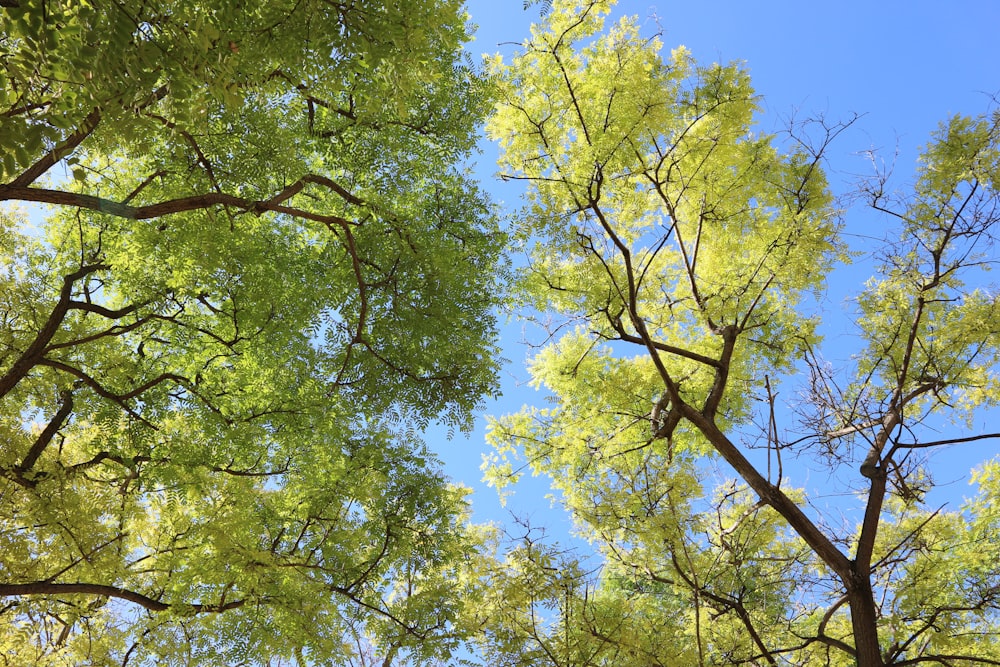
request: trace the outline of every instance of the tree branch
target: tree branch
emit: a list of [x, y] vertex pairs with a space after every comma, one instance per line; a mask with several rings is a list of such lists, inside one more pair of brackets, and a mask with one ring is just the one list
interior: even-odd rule
[[700, 411], [682, 402], [681, 408], [685, 417], [706, 437], [716, 450], [752, 488], [759, 498], [773, 508], [787, 521], [789, 525], [829, 567], [846, 581], [851, 577], [851, 562], [781, 489], [768, 482], [738, 448], [717, 426]]
[[33, 444], [18, 467], [18, 472], [23, 473], [31, 469], [59, 429], [72, 412], [73, 408], [72, 391], [65, 390], [60, 393], [62, 403], [59, 409]]
[[[720, 361], [710, 357], [678, 347], [667, 344], [659, 341], [652, 340], [647, 343], [656, 349], [671, 354], [689, 359], [716, 368], [720, 368]], [[647, 344], [642, 338], [626, 333], [623, 329], [613, 323], [611, 324], [622, 341], [643, 345]]]
[[325, 223], [341, 225], [351, 225], [349, 221], [338, 216], [324, 215], [303, 210], [270, 204], [266, 201], [254, 201], [223, 193], [208, 193], [173, 199], [145, 206], [134, 206], [86, 194], [39, 188], [0, 186], [0, 201], [10, 200], [27, 201], [88, 209], [126, 219], [139, 220], [151, 219], [172, 214], [221, 206], [230, 206], [247, 212], [260, 213], [267, 211], [277, 212]]
[[195, 613], [218, 613], [241, 607], [247, 602], [243, 599], [216, 604], [188, 603], [166, 603], [137, 592], [115, 586], [89, 583], [66, 583], [32, 582], [17, 584], [0, 584], [0, 597], [81, 594], [120, 599], [137, 604], [150, 611], [166, 611], [172, 609], [184, 610], [188, 609]]
[[71, 297], [74, 283], [92, 273], [109, 268], [101, 263], [84, 267], [64, 277], [59, 299], [52, 312], [37, 334], [34, 340], [15, 362], [4, 376], [0, 377], [0, 398], [8, 394], [24, 376], [41, 360], [47, 346], [63, 321], [72, 303]]
[[68, 136], [65, 141], [46, 154], [32, 165], [19, 176], [7, 185], [14, 187], [26, 187], [37, 180], [49, 169], [74, 150], [85, 139], [94, 131], [101, 119], [100, 109], [94, 109], [84, 120], [78, 129]]
[[920, 443], [915, 442], [911, 443], [895, 443], [893, 448], [904, 449], [911, 449], [926, 448], [971, 442], [986, 439], [1000, 438], [1000, 433], [989, 433], [970, 437], [949, 439]]

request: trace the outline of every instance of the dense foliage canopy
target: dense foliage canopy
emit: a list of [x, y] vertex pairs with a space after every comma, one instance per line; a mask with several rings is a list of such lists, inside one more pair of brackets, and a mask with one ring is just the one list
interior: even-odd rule
[[490, 99], [460, 51], [469, 34], [459, 0], [365, 3], [304, 0], [270, 2], [17, 0], [0, 8], [0, 200], [8, 203], [0, 219], [0, 650], [4, 664], [279, 664], [287, 660], [340, 663], [354, 655], [446, 654], [456, 635], [454, 567], [471, 546], [463, 493], [449, 486], [415, 430], [433, 420], [466, 428], [473, 410], [494, 387], [494, 303], [501, 241], [488, 200], [460, 168]]
[[[504, 175], [527, 184], [523, 234], [529, 257], [520, 282], [519, 304], [549, 328], [549, 342], [534, 355], [529, 371], [551, 397], [550, 407], [530, 407], [495, 422], [490, 437], [499, 450], [489, 472], [501, 487], [525, 469], [550, 476], [564, 503], [606, 561], [597, 576], [554, 546], [525, 541], [496, 574], [497, 611], [487, 644], [497, 665], [1000, 665], [999, 462], [985, 462], [975, 477], [979, 491], [966, 507], [945, 510], [922, 501], [935, 480], [925, 458], [936, 448], [1000, 435], [964, 430], [966, 417], [1000, 400], [1000, 299], [986, 272], [995, 262], [1000, 209], [1000, 113], [949, 119], [927, 144], [912, 192], [901, 194], [879, 173], [865, 183], [861, 196], [887, 219], [898, 236], [880, 246], [878, 272], [856, 292], [854, 361], [837, 368], [822, 357], [821, 296], [829, 280], [851, 257], [822, 169], [826, 147], [845, 126], [818, 123], [777, 136], [756, 129], [757, 98], [741, 65], [698, 66], [683, 48], [662, 58], [660, 40], [643, 36], [633, 18], [605, 26], [610, 1], [557, 0], [512, 61], [493, 63], [503, 93], [487, 131], [501, 144]], [[832, 505], [789, 483], [792, 460], [830, 477], [829, 493], [858, 499]]]
[[[823, 171], [828, 147], [848, 124], [807, 123], [776, 134], [760, 131], [758, 98], [741, 64], [698, 65], [683, 47], [669, 53], [632, 18], [610, 22], [611, 0], [551, 0], [517, 56], [490, 60], [483, 75], [461, 53], [471, 29], [460, 0], [341, 1], [0, 0], [0, 601], [0, 657], [5, 665], [406, 665], [479, 660], [491, 666], [858, 665], [1000, 665], [1000, 462], [985, 460], [973, 474], [974, 494], [961, 508], [929, 504], [935, 451], [1000, 437], [971, 429], [970, 419], [1000, 402], [1000, 300], [991, 276], [1000, 217], [1000, 112], [950, 118], [930, 137], [914, 182], [903, 191], [878, 171], [855, 194], [887, 224], [875, 275], [856, 284], [850, 351], [825, 356], [823, 297], [857, 254]], [[502, 488], [525, 470], [547, 475], [595, 553], [588, 558], [531, 532], [507, 546], [498, 528], [470, 525], [464, 490], [449, 484], [421, 434], [432, 422], [463, 429], [497, 384], [496, 310], [502, 304], [549, 330], [529, 369], [551, 403], [492, 421], [488, 478]], [[506, 285], [506, 242], [490, 200], [463, 168], [482, 122], [501, 149], [501, 177], [525, 185], [525, 207], [512, 219], [518, 279]], [[804, 467], [829, 479], [823, 499], [794, 472]]]

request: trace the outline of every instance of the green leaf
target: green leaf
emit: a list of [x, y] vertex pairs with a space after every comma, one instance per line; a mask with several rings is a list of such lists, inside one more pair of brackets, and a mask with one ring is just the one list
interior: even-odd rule
[[[420, 435], [431, 421], [469, 430], [485, 397], [496, 392], [496, 339], [504, 238], [489, 199], [464, 170], [489, 104], [483, 82], [464, 65], [465, 17], [460, 2], [437, 0], [339, 8], [316, 2], [233, 3], [208, 0], [157, 3], [125, 0], [107, 5], [21, 1], [31, 20], [13, 26], [4, 11], [0, 64], [6, 96], [24, 107], [2, 117], [3, 184], [32, 163], [43, 170], [26, 199], [52, 206], [27, 216], [14, 207], [0, 209], [0, 598], [0, 654], [30, 664], [141, 664], [348, 663], [388, 654], [411, 664], [442, 663], [475, 626], [463, 622], [464, 592], [477, 587], [468, 564], [484, 537], [469, 525], [464, 494], [450, 486]], [[68, 25], [54, 45], [30, 37]], [[7, 188], [8, 202], [25, 192]]]
[[[975, 428], [1000, 401], [1000, 299], [987, 271], [995, 261], [995, 228], [1000, 222], [1000, 124], [996, 113], [947, 121], [924, 151], [916, 183], [909, 191], [875, 178], [860, 193], [899, 230], [898, 241], [860, 246], [866, 255], [885, 259], [856, 301], [856, 336], [825, 307], [828, 275], [843, 281], [849, 253], [822, 169], [828, 145], [770, 135], [757, 126], [758, 100], [743, 65], [698, 66], [682, 47], [667, 55], [635, 16], [611, 22], [611, 1], [555, 0], [518, 53], [486, 63], [499, 90], [486, 133], [499, 144], [501, 173], [526, 184], [525, 205], [515, 219], [515, 234], [527, 250], [510, 308], [546, 334], [527, 367], [545, 402], [489, 422], [486, 474], [505, 493], [525, 470], [546, 476], [579, 532], [597, 551], [589, 576], [560, 548], [530, 533], [493, 566], [482, 644], [495, 664], [728, 664], [877, 665], [941, 659], [973, 663], [1000, 661], [996, 513], [983, 493], [963, 512], [924, 506], [924, 496], [935, 486], [928, 452], [952, 444], [998, 438]], [[818, 328], [826, 320], [839, 337], [829, 354], [850, 361], [838, 368], [824, 360]], [[802, 470], [809, 473], [808, 490], [792, 486]], [[995, 492], [992, 470], [976, 479]], [[844, 128], [820, 123], [830, 138]]]

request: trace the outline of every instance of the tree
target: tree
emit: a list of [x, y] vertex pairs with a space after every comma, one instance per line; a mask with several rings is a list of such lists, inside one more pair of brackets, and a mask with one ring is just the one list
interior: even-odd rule
[[[535, 664], [585, 665], [652, 664], [837, 665], [1000, 664], [1000, 570], [998, 566], [997, 461], [986, 462], [973, 477], [979, 493], [959, 510], [930, 507], [922, 500], [935, 483], [926, 458], [937, 448], [1000, 437], [997, 433], [963, 433], [970, 415], [997, 404], [1000, 302], [984, 274], [994, 262], [1000, 198], [1000, 113], [953, 118], [942, 125], [925, 149], [912, 192], [898, 195], [879, 173], [863, 188], [868, 204], [885, 213], [899, 236], [880, 247], [881, 266], [856, 296], [857, 355], [837, 369], [821, 355], [820, 306], [826, 279], [851, 258], [822, 170], [825, 148], [845, 126], [815, 122], [778, 137], [755, 128], [756, 97], [740, 65], [697, 66], [682, 48], [661, 59], [659, 39], [642, 37], [633, 18], [603, 27], [611, 1], [557, 0], [511, 63], [492, 63], [503, 93], [487, 131], [501, 144], [501, 170], [528, 188], [522, 235], [529, 257], [520, 279], [518, 304], [548, 327], [550, 338], [529, 363], [534, 383], [550, 393], [551, 406], [529, 408], [494, 422], [490, 436], [498, 450], [489, 472], [500, 487], [527, 468], [550, 476], [564, 503], [607, 562], [602, 574], [563, 588], [564, 601], [539, 615], [523, 600], [500, 601], [487, 642], [544, 646], [561, 637], [575, 637], [562, 645], [593, 647], [583, 660], [552, 652]], [[793, 457], [830, 473], [831, 492], [856, 497], [861, 504], [827, 507], [788, 482]], [[630, 611], [613, 622], [595, 623], [609, 598]], [[515, 559], [499, 570], [499, 579], [515, 581], [528, 567]], [[636, 638], [662, 628], [658, 656]]]
[[500, 236], [489, 201], [461, 167], [489, 102], [484, 85], [461, 56], [467, 21], [459, 0], [365, 3], [304, 0], [271, 3], [128, 1], [99, 6], [76, 1], [18, 0], [0, 11], [0, 200], [9, 202], [0, 217], [0, 624], [3, 664], [339, 664], [361, 650], [414, 661], [445, 656], [462, 634], [456, 624], [458, 567], [479, 538], [466, 526], [464, 492], [448, 484], [416, 432], [434, 419], [465, 429], [475, 408], [495, 387], [495, 300]]

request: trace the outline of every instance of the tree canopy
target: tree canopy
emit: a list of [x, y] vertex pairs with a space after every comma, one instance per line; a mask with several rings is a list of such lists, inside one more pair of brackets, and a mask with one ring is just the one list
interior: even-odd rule
[[[486, 643], [499, 665], [1000, 665], [1000, 569], [997, 564], [997, 461], [985, 462], [973, 478], [979, 489], [966, 506], [948, 510], [923, 502], [935, 481], [926, 457], [937, 448], [1000, 435], [966, 431], [967, 416], [998, 404], [1000, 300], [986, 273], [995, 262], [1000, 203], [1000, 112], [944, 121], [925, 148], [915, 184], [903, 193], [878, 172], [862, 187], [861, 197], [887, 220], [896, 234], [879, 247], [877, 273], [855, 292], [855, 355], [835, 365], [823, 356], [821, 301], [829, 280], [853, 257], [823, 172], [824, 152], [845, 126], [815, 122], [780, 135], [761, 132], [756, 122], [759, 101], [741, 64], [699, 66], [683, 48], [662, 56], [660, 39], [642, 35], [635, 18], [604, 25], [611, 1], [556, 0], [515, 57], [492, 62], [502, 92], [487, 132], [501, 144], [501, 175], [527, 185], [522, 236], [528, 255], [515, 299], [548, 327], [549, 341], [532, 358], [529, 372], [552, 401], [494, 421], [490, 437], [498, 450], [488, 472], [501, 488], [524, 469], [550, 476], [560, 498], [605, 560], [598, 574], [589, 573], [573, 556], [529, 539], [512, 553], [496, 573], [496, 611]], [[789, 481], [793, 460], [829, 475], [833, 492], [857, 499], [832, 506]]]
[[[860, 247], [824, 173], [828, 148], [854, 119], [762, 131], [759, 99], [742, 64], [698, 64], [683, 47], [669, 52], [632, 17], [609, 22], [613, 0], [552, 0], [516, 56], [477, 67], [461, 52], [472, 31], [460, 0], [344, 1], [0, 0], [0, 537], [0, 657], [5, 665], [433, 665], [454, 660], [500, 666], [803, 665], [878, 667], [1000, 665], [1000, 460], [986, 460], [972, 473], [973, 495], [959, 508], [932, 504], [935, 452], [1000, 439], [970, 422], [1000, 402], [1000, 293], [991, 279], [1000, 215], [1000, 110], [946, 119], [930, 137], [913, 182], [901, 187], [877, 169], [853, 196], [882, 218], [889, 236]], [[500, 362], [495, 314], [503, 306], [547, 330], [529, 371], [550, 402], [492, 420], [487, 475], [500, 490], [526, 470], [547, 475], [595, 553], [591, 559], [527, 531], [507, 546], [498, 527], [471, 525], [465, 489], [448, 481], [422, 433], [431, 423], [464, 430], [496, 386]], [[525, 185], [524, 208], [512, 214], [510, 231], [465, 165], [483, 126], [500, 147], [500, 177]], [[849, 335], [829, 345], [824, 298], [861, 251], [876, 256], [876, 270], [855, 285]], [[805, 467], [828, 478], [821, 496], [795, 472]], [[520, 265], [511, 285], [507, 257]]]
[[461, 167], [491, 98], [460, 50], [469, 33], [459, 0], [365, 3], [306, 0], [248, 3], [227, 0], [90, 2], [19, 0], [0, 8], [0, 200], [8, 203], [0, 219], [0, 649], [5, 664], [338, 664], [372, 648], [386, 657], [445, 655], [455, 641], [455, 567], [474, 544], [462, 491], [448, 484], [417, 432], [434, 419], [464, 429], [484, 397], [495, 390], [495, 306], [501, 241], [490, 201]]

